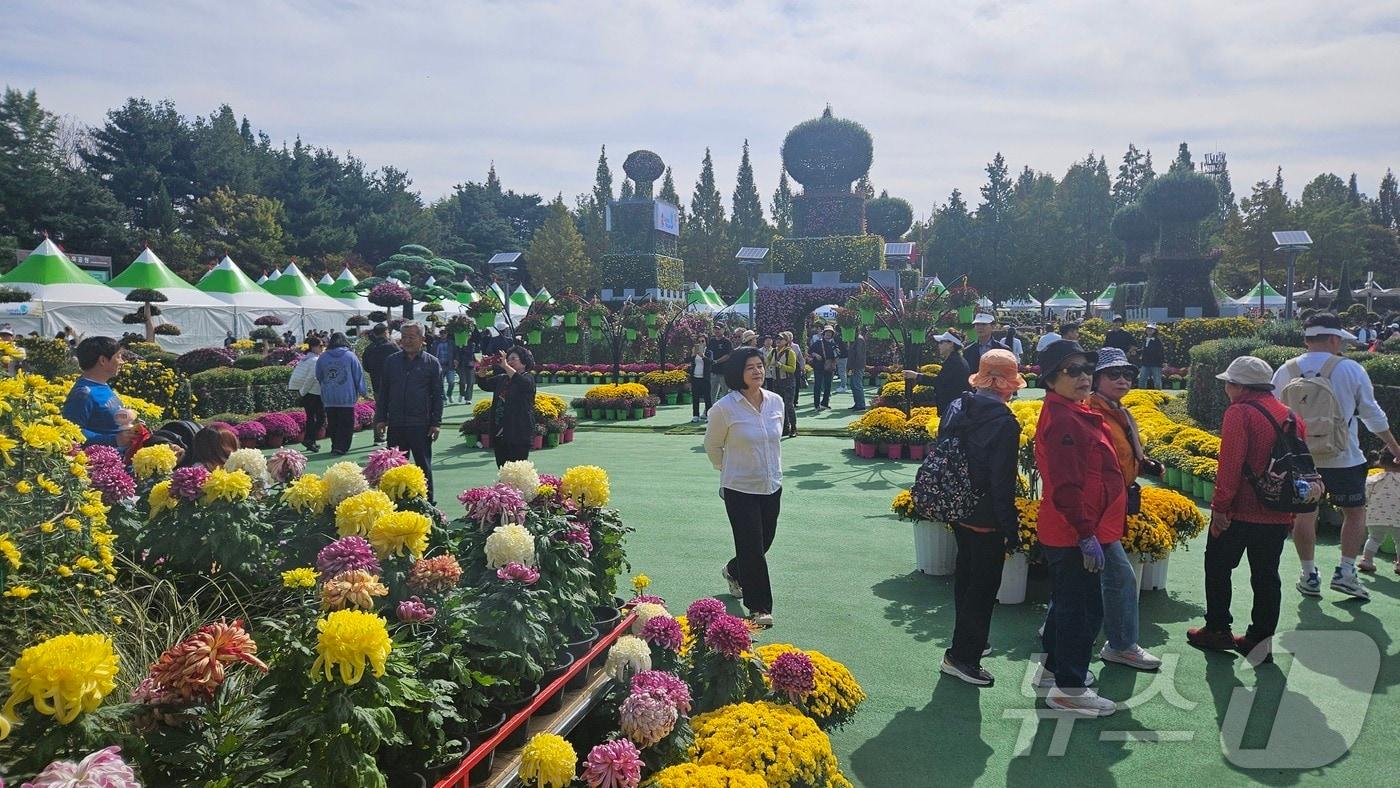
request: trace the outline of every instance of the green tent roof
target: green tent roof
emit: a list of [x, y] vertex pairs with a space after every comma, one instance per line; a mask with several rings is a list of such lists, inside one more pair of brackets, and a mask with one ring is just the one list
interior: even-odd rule
[[1115, 296], [1116, 292], [1116, 284], [1109, 284], [1094, 300], [1095, 303], [1106, 302], [1111, 302]]
[[551, 303], [555, 300], [550, 292], [545, 287], [541, 287], [534, 297], [534, 301], [542, 301], [545, 303]]
[[947, 291], [947, 289], [943, 284], [938, 276], [936, 274], [926, 287], [924, 292], [928, 293], [941, 294]]
[[103, 286], [100, 282], [79, 268], [50, 240], [46, 239], [35, 249], [14, 269], [0, 277], [0, 283], [13, 284], [57, 285], [64, 284], [93, 285]]
[[751, 288], [745, 290], [741, 295], [731, 306], [746, 305], [752, 301], [753, 290]]
[[196, 285], [197, 289], [212, 293], [267, 293], [264, 289], [251, 279], [226, 255], [217, 266], [206, 273]]
[[1282, 294], [1278, 293], [1265, 279], [1253, 288], [1244, 296], [1238, 300], [1258, 299], [1261, 295], [1266, 299], [1272, 297], [1283, 298]]
[[707, 302], [719, 309], [722, 309], [726, 306], [723, 299], [711, 285], [705, 289], [705, 297]]
[[275, 279], [271, 279], [263, 286], [266, 291], [280, 296], [299, 297], [325, 294], [315, 287], [307, 277], [303, 275], [294, 263], [289, 263], [284, 272]]
[[528, 292], [524, 289], [523, 285], [518, 285], [516, 289], [510, 296], [510, 302], [515, 305], [527, 309], [533, 303], [533, 299]]
[[146, 248], [123, 272], [112, 279], [108, 285], [114, 288], [187, 289], [195, 289], [193, 285], [171, 271], [155, 253]]

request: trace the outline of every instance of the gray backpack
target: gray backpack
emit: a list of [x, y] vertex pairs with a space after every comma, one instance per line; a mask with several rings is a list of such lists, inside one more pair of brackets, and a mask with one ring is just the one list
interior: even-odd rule
[[1314, 461], [1325, 462], [1346, 453], [1350, 447], [1349, 417], [1342, 413], [1331, 382], [1331, 374], [1344, 359], [1340, 356], [1333, 356], [1326, 361], [1315, 376], [1305, 377], [1296, 358], [1285, 364], [1292, 378], [1280, 393], [1279, 398], [1306, 425], [1305, 441]]

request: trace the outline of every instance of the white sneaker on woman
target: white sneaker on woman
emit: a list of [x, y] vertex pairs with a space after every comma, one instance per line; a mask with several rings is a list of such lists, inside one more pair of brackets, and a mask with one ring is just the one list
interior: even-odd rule
[[737, 598], [742, 599], [743, 595], [743, 590], [741, 585], [732, 576], [728, 571], [727, 564], [722, 569], [722, 577], [727, 583], [730, 594]]
[[1085, 716], [1098, 717], [1109, 716], [1117, 710], [1114, 702], [1099, 696], [1091, 688], [1063, 689], [1055, 687], [1050, 689], [1046, 697], [1046, 705], [1051, 708], [1074, 712]]

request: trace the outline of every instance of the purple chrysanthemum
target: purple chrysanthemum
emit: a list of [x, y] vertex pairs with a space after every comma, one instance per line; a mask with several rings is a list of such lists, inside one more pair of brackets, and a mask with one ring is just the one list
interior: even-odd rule
[[317, 567], [323, 576], [330, 577], [352, 570], [363, 570], [377, 577], [381, 572], [380, 564], [371, 543], [362, 537], [353, 535], [337, 539], [320, 550], [317, 557]]
[[636, 605], [646, 603], [656, 604], [664, 606], [666, 601], [660, 596], [643, 594], [634, 597], [627, 602], [628, 605]]
[[400, 449], [392, 447], [387, 447], [372, 451], [369, 455], [363, 473], [370, 486], [377, 486], [384, 473], [392, 468], [406, 465], [410, 462], [407, 453]]
[[687, 609], [687, 621], [690, 627], [698, 633], [703, 633], [707, 630], [710, 623], [717, 617], [727, 613], [726, 607], [722, 601], [714, 598], [702, 598], [692, 603]]
[[673, 652], [679, 651], [683, 642], [684, 636], [680, 623], [670, 616], [657, 616], [648, 621], [642, 630], [641, 637], [649, 644]]
[[512, 580], [530, 586], [539, 580], [540, 574], [538, 570], [513, 561], [497, 570], [497, 578], [503, 580]]
[[584, 556], [590, 556], [592, 547], [589, 529], [585, 527], [574, 526], [569, 528], [562, 532], [561, 537], [563, 541], [580, 545], [583, 548]]
[[282, 448], [275, 452], [267, 463], [269, 472], [274, 480], [279, 483], [285, 484], [300, 477], [305, 470], [307, 463], [307, 458], [300, 452], [290, 448]]
[[501, 524], [513, 522], [522, 522], [526, 507], [526, 503], [520, 491], [502, 482], [491, 486], [475, 488], [462, 492], [457, 498], [466, 508], [468, 518], [489, 529]]
[[643, 762], [636, 746], [629, 739], [618, 739], [595, 746], [587, 756], [582, 778], [590, 788], [636, 788], [640, 782]]
[[790, 701], [795, 703], [815, 691], [815, 671], [811, 658], [805, 653], [798, 651], [791, 651], [780, 654], [769, 668], [768, 672], [771, 683], [774, 690], [787, 696]]
[[424, 604], [418, 596], [413, 596], [399, 603], [396, 610], [399, 621], [406, 623], [421, 623], [429, 621], [435, 617], [437, 610]]
[[685, 682], [673, 674], [665, 671], [650, 670], [637, 673], [631, 680], [631, 689], [633, 694], [646, 693], [658, 693], [669, 699], [681, 715], [689, 714], [692, 704], [690, 688]]
[[178, 468], [173, 471], [171, 479], [171, 493], [185, 501], [193, 501], [201, 496], [204, 483], [209, 475], [209, 471], [203, 465], [196, 465], [182, 468]]
[[667, 696], [658, 692], [632, 693], [621, 705], [619, 712], [620, 731], [640, 747], [649, 747], [669, 735], [676, 724], [679, 714], [675, 706]]
[[715, 618], [706, 629], [704, 640], [705, 644], [727, 658], [734, 658], [750, 648], [752, 643], [750, 631], [745, 621], [735, 616], [724, 614]]
[[91, 485], [103, 494], [103, 502], [109, 506], [135, 494], [135, 482], [127, 471], [121, 454], [108, 446], [94, 445], [85, 450], [88, 457], [88, 472]]

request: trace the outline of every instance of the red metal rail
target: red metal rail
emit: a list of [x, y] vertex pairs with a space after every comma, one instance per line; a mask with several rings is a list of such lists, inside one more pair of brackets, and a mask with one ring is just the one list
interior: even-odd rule
[[617, 639], [627, 632], [635, 619], [635, 613], [628, 612], [612, 631], [602, 636], [582, 659], [576, 659], [567, 671], [541, 690], [530, 703], [507, 720], [492, 737], [479, 744], [474, 744], [467, 756], [453, 771], [436, 784], [434, 788], [470, 788], [469, 771], [510, 736], [519, 727], [526, 724], [530, 718], [543, 704], [558, 693], [562, 692], [565, 685], [597, 658], [603, 655]]

